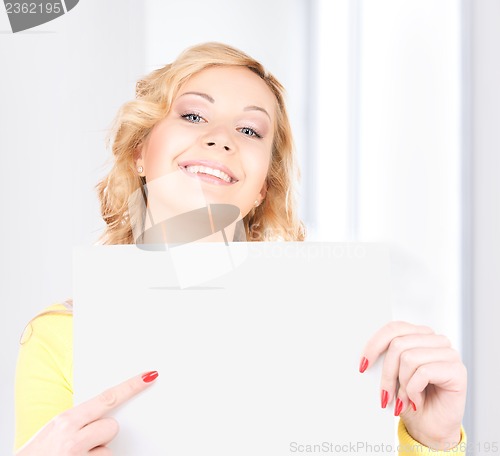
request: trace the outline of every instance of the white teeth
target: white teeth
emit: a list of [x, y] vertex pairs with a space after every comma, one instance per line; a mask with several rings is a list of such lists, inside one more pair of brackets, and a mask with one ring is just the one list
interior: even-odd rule
[[217, 169], [213, 169], [205, 166], [198, 166], [194, 165], [192, 166], [187, 166], [186, 169], [189, 172], [194, 174], [201, 173], [215, 176], [216, 177], [229, 183], [232, 181], [232, 178], [228, 175], [222, 171]]

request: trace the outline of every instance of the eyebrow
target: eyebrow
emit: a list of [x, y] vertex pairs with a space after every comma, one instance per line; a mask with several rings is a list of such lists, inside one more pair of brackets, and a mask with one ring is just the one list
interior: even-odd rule
[[269, 113], [263, 108], [262, 107], [251, 105], [253, 106], [248, 106], [243, 109], [244, 111], [248, 111], [255, 110], [260, 111], [266, 114], [270, 121], [271, 119]]
[[[201, 97], [213, 104], [215, 102], [214, 98], [209, 95], [205, 93], [199, 92], [186, 92], [181, 95], [181, 97], [187, 95], [196, 95]], [[272, 119], [271, 118], [268, 112], [263, 108], [258, 106], [252, 105], [251, 105], [244, 108], [243, 111], [254, 111], [252, 110], [260, 111], [266, 114], [270, 121]]]
[[197, 92], [187, 92], [185, 93], [184, 93], [180, 96], [191, 95], [196, 95], [201, 97], [207, 100], [211, 103], [213, 104], [215, 101], [211, 96], [205, 93]]

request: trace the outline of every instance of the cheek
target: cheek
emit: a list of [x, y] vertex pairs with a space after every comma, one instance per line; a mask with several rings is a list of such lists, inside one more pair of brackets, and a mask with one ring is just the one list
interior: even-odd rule
[[245, 165], [246, 173], [247, 178], [252, 181], [253, 186], [258, 187], [258, 190], [260, 190], [268, 174], [270, 164], [271, 150], [266, 150], [246, 157], [246, 161]]
[[150, 147], [147, 151], [145, 163], [146, 165], [146, 170], [147, 174], [158, 176], [169, 170], [165, 168], [168, 162], [168, 144], [155, 144]]
[[150, 180], [151, 179], [164, 175], [177, 169], [177, 168], [173, 166], [173, 161], [179, 153], [183, 149], [183, 145], [180, 140], [184, 137], [181, 135], [177, 135], [171, 131], [159, 131], [157, 135], [152, 136], [147, 147], [145, 157], [146, 173]]

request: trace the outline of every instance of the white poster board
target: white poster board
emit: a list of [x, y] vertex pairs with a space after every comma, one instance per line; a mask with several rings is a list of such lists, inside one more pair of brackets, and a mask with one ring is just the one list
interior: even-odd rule
[[[153, 386], [118, 410], [116, 415], [122, 430], [110, 447], [120, 456], [164, 455], [187, 456], [278, 456], [307, 452], [307, 445], [324, 445], [323, 453], [345, 452], [354, 445], [358, 455], [373, 454], [372, 444], [394, 445], [394, 420], [391, 409], [381, 410], [379, 397], [380, 365], [360, 375], [358, 368], [363, 348], [370, 336], [391, 318], [388, 254], [383, 247], [370, 244], [288, 243], [204, 243], [184, 251], [144, 251], [133, 245], [98, 246], [74, 249], [75, 403], [85, 400], [107, 388], [143, 371], [158, 370], [160, 375]], [[198, 283], [188, 288], [181, 288], [177, 276], [185, 274], [190, 262], [198, 275]], [[204, 269], [211, 279], [201, 284]], [[210, 265], [211, 257], [217, 263], [215, 275]]]

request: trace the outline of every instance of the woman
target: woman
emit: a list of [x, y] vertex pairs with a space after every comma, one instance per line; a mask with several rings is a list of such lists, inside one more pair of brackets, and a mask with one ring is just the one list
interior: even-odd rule
[[[208, 43], [187, 49], [173, 63], [153, 72], [138, 83], [136, 99], [125, 104], [118, 113], [112, 139], [114, 166], [106, 178], [97, 185], [102, 215], [107, 225], [101, 241], [105, 244], [129, 244], [137, 241], [137, 225], [142, 226], [142, 235], [157, 221], [195, 208], [200, 192], [205, 202], [238, 207], [245, 237], [250, 241], [286, 240], [302, 241], [306, 233], [297, 215], [294, 187], [297, 176], [291, 131], [284, 101], [284, 90], [280, 83], [255, 60], [238, 50], [220, 43]], [[58, 305], [51, 307], [30, 324], [20, 350], [16, 387], [17, 432], [16, 447], [20, 456], [46, 454], [70, 455], [78, 454], [107, 455], [111, 452], [106, 446], [118, 432], [117, 424], [107, 413], [150, 385], [159, 374], [154, 371], [140, 375], [79, 406], [72, 407], [72, 351], [71, 306], [69, 301], [68, 308]], [[401, 416], [399, 431], [402, 455], [422, 450], [422, 446], [440, 450], [454, 447], [459, 455], [465, 438], [461, 425], [465, 405], [466, 371], [458, 355], [445, 337], [437, 335], [429, 328], [402, 322], [391, 322], [379, 330], [368, 342], [360, 364], [360, 373], [370, 368], [379, 356], [386, 354], [381, 384], [381, 407], [395, 403], [395, 415]], [[131, 196], [139, 191], [147, 202], [142, 210], [130, 205]]]

